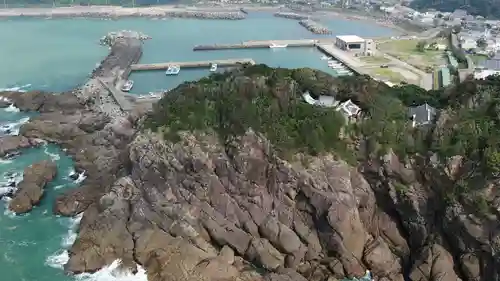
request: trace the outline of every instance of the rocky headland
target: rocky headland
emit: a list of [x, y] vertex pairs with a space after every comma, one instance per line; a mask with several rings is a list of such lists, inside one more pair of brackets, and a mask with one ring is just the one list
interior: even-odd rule
[[[441, 96], [408, 86], [394, 90], [367, 77], [334, 78], [324, 73], [308, 69], [286, 70], [257, 65], [183, 84], [161, 99], [149, 113], [135, 111], [113, 117], [72, 93], [56, 94], [38, 92], [20, 93], [0, 93], [22, 110], [37, 110], [41, 113], [21, 128], [18, 146], [27, 146], [26, 140], [41, 139], [61, 145], [75, 160], [77, 171], [86, 170], [88, 177], [80, 187], [68, 191], [56, 199], [54, 213], [66, 216], [83, 215], [76, 240], [69, 251], [70, 257], [64, 270], [75, 273], [96, 271], [120, 258], [124, 267], [134, 269], [138, 263], [146, 269], [150, 281], [177, 280], [217, 280], [322, 281], [363, 276], [369, 269], [376, 280], [452, 281], [459, 280], [495, 280], [499, 275], [499, 199], [494, 157], [479, 161], [470, 149], [461, 150], [457, 142], [456, 123], [463, 130], [468, 127], [470, 112], [461, 114], [465, 107], [498, 118], [494, 107], [486, 106], [490, 96], [472, 100], [484, 92], [485, 87], [499, 87], [500, 83], [471, 82]], [[364, 112], [355, 123], [348, 123], [338, 110], [311, 106], [303, 102], [301, 94], [307, 90], [315, 97], [330, 95], [341, 101], [352, 99]], [[414, 129], [406, 116], [406, 105], [418, 98], [442, 109], [436, 125]], [[496, 155], [487, 134], [464, 134], [462, 145], [476, 145], [471, 140], [480, 136], [489, 154]], [[495, 122], [484, 122], [481, 126], [494, 126]], [[473, 163], [489, 163], [486, 169]]]

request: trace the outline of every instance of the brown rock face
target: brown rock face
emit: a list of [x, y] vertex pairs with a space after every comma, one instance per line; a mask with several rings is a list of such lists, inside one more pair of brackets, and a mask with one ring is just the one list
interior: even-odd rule
[[29, 212], [33, 207], [39, 203], [43, 195], [43, 190], [47, 183], [51, 181], [55, 176], [57, 171], [56, 166], [53, 162], [43, 161], [34, 164], [26, 168], [24, 172], [23, 179], [19, 184], [17, 191], [9, 204], [9, 209], [18, 214]]
[[[146, 268], [150, 281], [178, 280], [323, 281], [363, 275], [368, 268], [377, 280], [410, 280], [419, 281], [458, 280], [492, 280], [499, 275], [500, 228], [497, 215], [477, 217], [459, 204], [445, 205], [434, 187], [450, 184], [426, 169], [422, 170], [401, 163], [391, 152], [379, 162], [360, 163], [359, 167], [352, 167], [330, 155], [311, 157], [303, 161], [286, 161], [280, 158], [266, 139], [252, 130], [230, 143], [222, 144], [218, 136], [198, 133], [185, 133], [179, 143], [170, 143], [153, 134], [137, 132], [133, 125], [140, 121], [140, 115], [112, 119], [105, 115], [87, 110], [74, 100], [62, 101], [56, 98], [32, 94], [36, 100], [16, 101], [16, 106], [23, 105], [25, 109], [38, 108], [45, 112], [22, 127], [20, 137], [0, 138], [0, 153], [31, 145], [31, 141], [38, 138], [60, 144], [74, 159], [78, 171], [85, 170], [88, 177], [81, 187], [70, 190], [56, 199], [54, 213], [70, 216], [83, 212], [78, 238], [70, 250], [70, 258], [65, 270], [73, 272], [95, 271], [121, 258], [123, 266], [133, 269], [139, 264]], [[26, 183], [16, 202], [32, 202], [41, 191]], [[58, 107], [67, 102], [65, 112]], [[25, 180], [31, 177], [26, 171]]]
[[[66, 270], [74, 272], [94, 271], [119, 258], [131, 267], [136, 262], [145, 266], [150, 280], [193, 280], [250, 279], [323, 280], [331, 276], [363, 276], [367, 268], [376, 269], [377, 276], [386, 276], [392, 280], [402, 280], [401, 258], [391, 250], [394, 246], [408, 253], [406, 242], [396, 228], [386, 229], [384, 220], [366, 221], [393, 238], [388, 244], [379, 233], [367, 231], [359, 211], [360, 205], [368, 203], [364, 192], [372, 189], [356, 170], [328, 155], [314, 159], [308, 166], [287, 162], [277, 157], [266, 139], [250, 131], [233, 143], [230, 150], [221, 145], [217, 136], [198, 134], [186, 134], [182, 143], [165, 144], [153, 135], [138, 135], [130, 146], [130, 175], [120, 178], [86, 209], [81, 223], [79, 237], [71, 249]], [[250, 269], [254, 264], [269, 272], [265, 275]], [[371, 213], [369, 217], [377, 217], [377, 213]]]

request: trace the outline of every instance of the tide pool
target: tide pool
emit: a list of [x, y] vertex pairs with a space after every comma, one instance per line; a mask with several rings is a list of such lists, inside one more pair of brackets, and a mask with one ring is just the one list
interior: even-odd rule
[[[258, 63], [291, 68], [308, 67], [319, 69], [335, 74], [320, 58], [321, 54], [313, 48], [302, 48], [214, 51], [192, 52], [193, 46], [198, 44], [235, 43], [246, 40], [299, 39], [326, 37], [312, 34], [293, 20], [274, 17], [267, 13], [250, 13], [246, 20], [235, 21], [179, 19], [156, 20], [140, 18], [121, 19], [116, 21], [95, 19], [60, 19], [54, 20], [32, 19], [16, 19], [0, 21], [0, 88], [20, 91], [34, 89], [58, 92], [71, 90], [85, 81], [93, 68], [107, 55], [109, 49], [98, 44], [100, 38], [109, 32], [125, 29], [136, 30], [151, 36], [151, 40], [145, 42], [141, 63], [206, 60], [232, 58], [252, 58]], [[7, 180], [5, 175], [15, 173], [21, 175], [24, 168], [37, 161], [51, 159], [58, 164], [58, 177], [46, 187], [42, 204], [26, 215], [16, 216], [6, 211], [7, 201], [0, 201], [0, 263], [1, 281], [68, 281], [72, 280], [89, 281], [146, 281], [144, 271], [136, 276], [113, 276], [112, 272], [117, 263], [96, 273], [76, 276], [66, 276], [61, 269], [67, 258], [64, 248], [70, 246], [75, 237], [74, 229], [79, 220], [52, 216], [53, 199], [61, 192], [78, 184], [67, 178], [73, 167], [73, 161], [57, 147], [49, 144], [40, 148], [25, 150], [23, 154], [12, 161], [0, 160], [0, 182]], [[208, 69], [182, 70], [178, 76], [166, 77], [163, 71], [134, 73], [130, 77], [136, 82], [132, 93], [137, 94], [173, 88], [184, 81], [198, 79], [208, 74]], [[339, 19], [333, 19], [323, 22], [336, 34], [355, 34], [361, 36], [388, 36], [395, 34], [393, 30], [365, 22], [358, 22]], [[13, 126], [12, 134], [32, 115], [20, 112], [12, 107], [0, 110], [0, 126], [5, 125]]]

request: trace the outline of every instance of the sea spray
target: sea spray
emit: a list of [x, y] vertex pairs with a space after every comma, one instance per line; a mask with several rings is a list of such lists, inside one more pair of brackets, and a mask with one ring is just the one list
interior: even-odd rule
[[27, 84], [20, 86], [16, 86], [4, 88], [0, 88], [0, 92], [4, 92], [2, 91], [9, 92], [25, 92], [33, 85], [29, 84]]

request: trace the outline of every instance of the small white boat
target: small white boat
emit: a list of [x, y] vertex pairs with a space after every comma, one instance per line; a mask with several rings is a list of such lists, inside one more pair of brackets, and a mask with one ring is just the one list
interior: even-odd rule
[[217, 71], [217, 66], [218, 68], [217, 64], [213, 63], [212, 63], [210, 68], [210, 72], [214, 72]]
[[122, 91], [125, 92], [129, 92], [132, 88], [134, 84], [134, 81], [132, 80], [127, 80], [123, 86], [121, 88]]
[[281, 44], [271, 43], [269, 46], [269, 48], [285, 48], [289, 45], [287, 44]]
[[330, 61], [332, 58], [325, 55], [324, 54], [321, 58], [321, 60], [326, 60]]
[[180, 70], [180, 66], [176, 65], [171, 65], [173, 66], [169, 66], [165, 73], [167, 75], [175, 75], [179, 74]]

